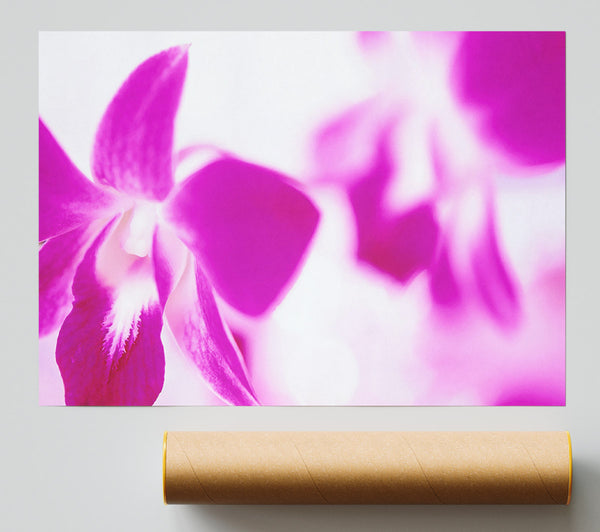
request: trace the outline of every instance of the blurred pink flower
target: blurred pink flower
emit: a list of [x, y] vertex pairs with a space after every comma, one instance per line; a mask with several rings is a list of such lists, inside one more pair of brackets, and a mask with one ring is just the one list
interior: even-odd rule
[[493, 179], [498, 173], [518, 168], [521, 173], [536, 174], [565, 162], [565, 67], [564, 32], [476, 32], [472, 33], [436, 32], [405, 35], [402, 50], [390, 35], [359, 34], [359, 42], [381, 79], [379, 92], [373, 97], [350, 108], [324, 126], [317, 135], [315, 154], [317, 175], [320, 181], [343, 187], [351, 204], [356, 224], [356, 259], [405, 285], [424, 271], [428, 277], [431, 299], [439, 309], [457, 310], [467, 304], [483, 305], [499, 325], [512, 326], [519, 322], [519, 286], [503, 253], [496, 231]]
[[69, 405], [153, 404], [164, 385], [165, 360], [161, 334], [165, 318], [181, 350], [195, 363], [203, 377], [217, 396], [232, 404], [257, 404], [257, 400], [238, 349], [220, 315], [213, 294], [213, 288], [234, 308], [253, 317], [264, 313], [287, 288], [317, 227], [319, 214], [309, 199], [286, 177], [274, 171], [223, 155], [175, 185], [172, 154], [174, 122], [187, 70], [187, 47], [174, 47], [149, 58], [130, 75], [107, 108], [96, 135], [92, 161], [94, 182], [86, 178], [73, 164], [42, 121], [39, 125], [39, 319], [40, 337], [60, 327], [55, 354], [65, 388], [65, 402]]
[[514, 159], [517, 164], [528, 165], [560, 164], [565, 161], [566, 139], [566, 71], [565, 32], [466, 32], [462, 36], [454, 61], [452, 75], [453, 87], [461, 103], [477, 111], [476, 126], [478, 133], [487, 141], [501, 148], [507, 157]]

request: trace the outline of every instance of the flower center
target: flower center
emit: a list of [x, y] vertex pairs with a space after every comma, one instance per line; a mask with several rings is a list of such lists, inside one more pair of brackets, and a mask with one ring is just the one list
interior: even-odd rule
[[124, 233], [122, 244], [123, 248], [127, 253], [141, 257], [147, 257], [151, 250], [154, 232], [156, 226], [158, 205], [157, 203], [143, 200], [138, 200], [132, 209], [131, 218], [127, 229]]
[[136, 340], [139, 330], [142, 313], [157, 299], [155, 283], [153, 277], [145, 270], [141, 270], [129, 276], [116, 292], [114, 301], [110, 311], [106, 316], [103, 325], [106, 329], [106, 337], [103, 347], [109, 363], [118, 363], [119, 359], [127, 350], [129, 346]]

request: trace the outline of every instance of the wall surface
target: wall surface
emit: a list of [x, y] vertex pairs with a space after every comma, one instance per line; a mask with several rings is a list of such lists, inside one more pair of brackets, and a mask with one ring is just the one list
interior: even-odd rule
[[[3, 351], [0, 396], [3, 426], [0, 530], [90, 531], [121, 530], [155, 531], [328, 531], [333, 530], [506, 531], [594, 531], [600, 528], [600, 428], [597, 390], [600, 371], [600, 338], [598, 334], [600, 289], [600, 252], [596, 233], [599, 226], [598, 139], [600, 81], [597, 54], [600, 44], [595, 28], [600, 10], [590, 2], [529, 1], [478, 2], [474, 1], [365, 2], [188, 2], [129, 2], [124, 0], [89, 3], [71, 1], [46, 4], [23, 1], [2, 16], [2, 126], [0, 133], [2, 176], [2, 316]], [[567, 126], [567, 407], [445, 407], [237, 408], [227, 407], [83, 408], [38, 407], [37, 402], [37, 275], [36, 246], [37, 31], [52, 29], [359, 29], [565, 29], [567, 33], [568, 97]], [[165, 507], [162, 502], [161, 479], [162, 434], [164, 430], [571, 430], [574, 455], [573, 503], [568, 507], [417, 507]]]

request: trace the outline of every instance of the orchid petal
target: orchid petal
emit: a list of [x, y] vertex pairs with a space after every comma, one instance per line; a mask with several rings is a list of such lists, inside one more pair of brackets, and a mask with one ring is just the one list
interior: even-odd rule
[[152, 257], [154, 268], [154, 272], [159, 299], [162, 308], [164, 309], [168, 298], [181, 277], [184, 270], [189, 252], [168, 227], [162, 226], [158, 226], [155, 231], [153, 239], [153, 248]]
[[98, 218], [103, 217], [115, 212], [117, 205], [116, 195], [111, 191], [100, 188], [84, 176], [70, 160], [43, 122], [39, 119], [39, 237], [40, 241], [60, 235]]
[[389, 220], [382, 221], [378, 227], [374, 227], [370, 236], [359, 242], [358, 259], [369, 263], [400, 282], [408, 282], [413, 276], [429, 267], [434, 257], [439, 237], [439, 227], [431, 204], [423, 203]]
[[39, 254], [39, 333], [40, 337], [45, 335], [57, 328], [69, 312], [72, 302], [72, 296], [71, 287], [77, 267], [85, 254], [86, 246], [97, 232], [93, 226], [85, 225], [48, 240], [41, 248]]
[[365, 51], [370, 52], [384, 48], [388, 48], [392, 46], [393, 42], [392, 34], [387, 31], [359, 31], [357, 34], [357, 40], [360, 47]]
[[565, 406], [565, 396], [564, 381], [559, 384], [550, 383], [546, 380], [533, 381], [510, 386], [492, 402], [496, 406]]
[[393, 176], [395, 170], [389, 147], [391, 129], [387, 128], [380, 132], [380, 137], [377, 142], [375, 155], [371, 165], [358, 181], [348, 188], [349, 197], [354, 213], [357, 232], [357, 259], [367, 263], [400, 282], [407, 282], [416, 274], [428, 267], [434, 259], [439, 235], [439, 227], [432, 203], [425, 202], [399, 214], [392, 216], [384, 210], [383, 201], [386, 188]]
[[514, 281], [507, 268], [499, 246], [497, 237], [491, 214], [489, 214], [480, 236], [473, 249], [471, 259], [475, 282], [482, 300], [491, 314], [498, 322], [507, 326], [513, 325], [518, 321], [520, 309], [518, 293]]
[[382, 134], [376, 145], [375, 155], [368, 169], [360, 175], [360, 179], [348, 188], [348, 194], [355, 218], [359, 244], [359, 249], [363, 241], [368, 239], [373, 235], [384, 216], [382, 206], [385, 189], [394, 175], [394, 164], [390, 154], [388, 134]]
[[169, 325], [181, 349], [197, 366], [203, 377], [214, 393], [228, 403], [238, 405], [256, 405], [257, 401], [248, 379], [242, 358], [236, 345], [221, 319], [209, 282], [199, 266], [192, 259], [182, 278], [168, 300], [166, 314]]
[[455, 77], [456, 88], [462, 101], [481, 110], [483, 114], [483, 133], [500, 144], [522, 162], [531, 165], [563, 162], [565, 158], [565, 117], [566, 103], [565, 32], [466, 32], [456, 58]]
[[319, 213], [309, 199], [284, 176], [271, 170], [231, 158], [224, 158], [210, 164], [186, 180], [179, 191], [165, 206], [165, 216], [174, 226], [180, 238], [192, 251], [201, 263], [217, 292], [232, 306], [248, 315], [258, 315], [264, 312], [282, 292], [296, 271], [317, 226]]
[[172, 155], [174, 122], [184, 82], [187, 66], [187, 46], [171, 48], [151, 57], [140, 65], [123, 84], [105, 112], [96, 135], [93, 157], [93, 172], [98, 181], [133, 196], [149, 199], [163, 200], [173, 186]]
[[460, 303], [462, 297], [460, 287], [454, 271], [450, 262], [449, 252], [447, 246], [443, 246], [440, 250], [438, 256], [429, 269], [429, 287], [432, 299], [437, 304], [444, 307], [454, 306]]
[[70, 405], [152, 405], [162, 389], [164, 378], [164, 353], [160, 336], [162, 328], [162, 310], [159, 303], [153, 276], [148, 270], [150, 259], [134, 258], [135, 261], [119, 280], [118, 286], [110, 286], [99, 274], [99, 256], [102, 246], [111, 236], [111, 224], [109, 224], [91, 246], [77, 270], [73, 284], [73, 309], [64, 322], [57, 339], [56, 358], [65, 386], [65, 404]]
[[378, 139], [387, 135], [394, 118], [373, 100], [368, 100], [352, 107], [329, 122], [317, 132], [314, 150], [314, 155], [320, 180], [351, 184], [362, 177], [371, 169], [378, 157]]

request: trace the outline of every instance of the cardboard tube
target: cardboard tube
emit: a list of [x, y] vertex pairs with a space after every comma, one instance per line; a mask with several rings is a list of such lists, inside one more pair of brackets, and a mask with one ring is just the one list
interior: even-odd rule
[[167, 432], [164, 439], [163, 478], [165, 503], [220, 504], [569, 504], [571, 489], [571, 448], [569, 432]]

